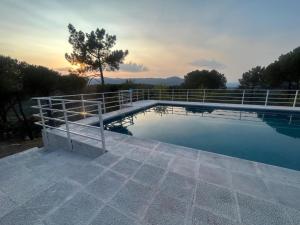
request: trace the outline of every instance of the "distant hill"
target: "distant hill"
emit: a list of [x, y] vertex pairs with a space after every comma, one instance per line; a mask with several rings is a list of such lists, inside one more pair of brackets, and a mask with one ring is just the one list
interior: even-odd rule
[[[172, 86], [179, 85], [183, 83], [183, 78], [182, 78], [175, 76], [171, 76], [173, 77], [163, 78], [111, 78], [105, 77], [104, 79], [106, 84], [120, 84], [126, 82], [126, 80], [129, 80], [135, 83], [142, 84], [159, 85], [163, 85]], [[95, 78], [90, 81], [90, 85], [100, 84], [101, 82], [102, 81], [98, 78]]]
[[227, 82], [226, 84], [227, 88], [238, 88], [239, 86], [239, 82]]
[[[105, 83], [110, 84], [121, 84], [125, 82], [127, 81], [125, 80], [130, 80], [138, 84], [160, 85], [173, 86], [181, 85], [184, 81], [184, 79], [176, 76], [170, 76], [172, 77], [162, 78], [111, 78], [105, 77]], [[226, 86], [228, 87], [226, 88], [236, 88], [240, 85], [239, 84], [238, 82], [227, 82]], [[89, 83], [90, 85], [101, 84], [101, 82], [100, 78], [95, 78], [91, 80], [90, 81]]]

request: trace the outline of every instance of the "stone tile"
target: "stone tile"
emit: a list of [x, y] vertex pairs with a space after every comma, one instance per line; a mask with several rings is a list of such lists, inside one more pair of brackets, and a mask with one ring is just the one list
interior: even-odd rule
[[86, 224], [89, 219], [99, 210], [102, 205], [101, 201], [100, 201], [91, 195], [84, 192], [81, 192], [77, 194], [63, 205], [59, 208], [52, 214], [46, 220], [47, 225], [81, 225]]
[[106, 205], [96, 217], [89, 225], [137, 225], [137, 223], [132, 219], [122, 214], [116, 210]]
[[128, 143], [132, 145], [135, 145], [141, 147], [152, 149], [160, 142], [154, 140], [148, 139], [138, 138], [130, 136], [129, 138], [128, 138], [123, 141], [124, 143]]
[[126, 155], [126, 157], [134, 160], [142, 162], [144, 161], [150, 156], [151, 152], [149, 149], [141, 148], [136, 148], [131, 151], [131, 152]]
[[146, 163], [149, 164], [165, 169], [167, 169], [169, 164], [169, 162], [174, 158], [171, 155], [162, 153], [155, 151], [153, 152], [152, 152], [151, 156], [147, 159]]
[[226, 157], [219, 154], [214, 153], [205, 151], [199, 151], [199, 159], [202, 164], [210, 164], [214, 166], [223, 168], [227, 169], [228, 167], [228, 160], [227, 162]]
[[134, 145], [133, 145], [126, 143], [121, 143], [117, 145], [110, 148], [109, 151], [110, 152], [113, 154], [120, 156], [125, 156], [129, 153], [134, 149], [137, 147]]
[[16, 203], [15, 203], [5, 194], [0, 191], [0, 218], [6, 214], [11, 211], [16, 207]]
[[90, 164], [86, 164], [88, 165], [83, 166], [74, 174], [69, 177], [70, 179], [74, 180], [83, 185], [85, 185], [90, 181], [103, 172], [104, 168], [104, 167], [96, 165]]
[[125, 182], [125, 178], [120, 175], [115, 173], [111, 171], [107, 171], [86, 187], [86, 190], [96, 196], [96, 197], [101, 199], [105, 201], [109, 200], [120, 188], [121, 185]]
[[39, 216], [38, 215], [35, 211], [36, 210], [28, 209], [23, 207], [19, 207], [12, 210], [12, 211], [1, 218], [0, 219], [0, 225], [38, 225], [42, 224], [42, 223]]
[[118, 161], [121, 157], [116, 155], [109, 152], [107, 152], [102, 155], [98, 157], [94, 160], [94, 162], [103, 166], [108, 167], [112, 165], [114, 163]]
[[271, 194], [269, 190], [262, 179], [258, 177], [244, 174], [236, 173], [232, 173], [232, 184], [234, 189], [240, 192], [251, 195], [258, 198], [262, 198], [268, 200], [272, 200], [272, 198]]
[[194, 178], [196, 177], [197, 161], [188, 159], [181, 157], [176, 157], [172, 162], [169, 168], [170, 171], [175, 172], [182, 175]]
[[226, 188], [215, 186], [217, 185], [210, 184], [200, 181], [197, 186], [196, 195], [196, 201], [195, 199], [196, 204], [213, 212], [219, 215], [223, 215], [228, 218], [231, 218], [235, 220], [237, 219], [237, 205], [233, 192]]
[[141, 162], [140, 162], [126, 158], [124, 158], [112, 167], [112, 170], [114, 170], [126, 176], [130, 176], [134, 174], [139, 168], [141, 164]]
[[79, 190], [80, 186], [67, 180], [63, 180], [55, 184], [46, 190], [40, 193], [36, 196], [28, 201], [23, 205], [26, 209], [30, 209], [34, 211], [35, 213], [41, 217], [47, 214], [51, 210], [59, 206], [59, 204], [63, 203], [64, 201], [78, 190]]
[[282, 204], [292, 208], [294, 208], [300, 211], [300, 188], [299, 188], [292, 186], [279, 183], [271, 182], [269, 182], [268, 185], [275, 199]]
[[228, 157], [226, 159], [228, 162], [229, 169], [232, 171], [235, 171], [241, 173], [245, 173], [251, 175], [257, 175], [257, 171], [256, 167], [255, 162], [241, 159], [238, 158]]
[[223, 217], [221, 216], [219, 216], [208, 211], [201, 209], [197, 207], [194, 207], [192, 216], [192, 220], [191, 224], [194, 225], [239, 225], [239, 223]]
[[111, 204], [123, 212], [132, 214], [136, 216], [140, 217], [143, 212], [146, 208], [149, 202], [150, 198], [152, 194], [152, 190], [147, 186], [142, 185], [132, 181], [129, 181], [117, 194], [113, 199], [111, 202]]
[[231, 176], [229, 172], [228, 171], [218, 167], [211, 166], [207, 164], [201, 164], [199, 168], [199, 178], [203, 180], [211, 183], [216, 184], [227, 187], [231, 187]]
[[171, 154], [173, 154], [190, 159], [195, 160], [197, 160], [198, 156], [198, 150], [193, 149], [181, 146], [165, 143], [160, 143], [157, 148], [156, 150], [160, 152]]
[[300, 211], [290, 208], [287, 208], [286, 206], [286, 212], [289, 218], [293, 225], [297, 225], [295, 224], [299, 225], [300, 223]]
[[186, 201], [191, 201], [193, 195], [193, 191], [196, 185], [196, 181], [194, 179], [174, 173], [171, 172], [167, 174], [165, 179], [162, 184], [161, 183], [160, 189], [162, 193], [174, 198], [178, 198], [183, 200]]
[[80, 166], [79, 166], [68, 162], [64, 164], [64, 165], [56, 167], [52, 170], [52, 178], [55, 180], [59, 180], [65, 177], [67, 177], [71, 176], [75, 174], [80, 170]]
[[258, 162], [257, 166], [263, 177], [270, 180], [277, 181], [284, 183], [297, 184], [295, 185], [300, 186], [300, 171], [297, 171], [285, 168], [275, 166], [259, 163]]
[[31, 174], [22, 174], [25, 176], [21, 177], [18, 176], [13, 179], [11, 179], [6, 182], [1, 183], [0, 188], [3, 192], [4, 193], [8, 195], [13, 201], [19, 204], [21, 204], [25, 202], [36, 195], [40, 192], [47, 189], [52, 183], [51, 182]]
[[164, 170], [160, 168], [149, 165], [144, 164], [137, 172], [135, 176], [132, 178], [146, 185], [153, 186], [157, 185], [158, 183], [161, 179], [165, 171], [166, 170]]
[[285, 213], [284, 209], [282, 208], [278, 205], [262, 200], [238, 193], [237, 195], [240, 212], [242, 223], [246, 224], [247, 225], [292, 225], [289, 221], [286, 214]]
[[185, 202], [179, 200], [162, 194], [158, 194], [148, 209], [145, 216], [144, 220], [145, 224], [162, 225], [180, 225], [184, 224], [185, 216], [187, 208], [187, 206]]

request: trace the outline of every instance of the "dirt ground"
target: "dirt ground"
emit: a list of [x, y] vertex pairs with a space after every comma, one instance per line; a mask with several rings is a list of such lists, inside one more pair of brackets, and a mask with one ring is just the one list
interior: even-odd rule
[[10, 155], [27, 150], [28, 149], [35, 147], [41, 147], [43, 146], [42, 142], [42, 138], [40, 137], [41, 138], [36, 138], [33, 140], [29, 140], [23, 141], [17, 140], [6, 142], [0, 142], [0, 158]]

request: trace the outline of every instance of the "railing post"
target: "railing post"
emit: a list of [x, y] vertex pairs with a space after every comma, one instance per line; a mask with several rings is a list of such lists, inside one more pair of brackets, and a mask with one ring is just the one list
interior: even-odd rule
[[142, 91], [143, 101], [145, 99], [144, 94], [144, 89], [142, 89]]
[[64, 116], [64, 120], [66, 128], [67, 137], [68, 141], [69, 150], [72, 150], [72, 146], [70, 134], [68, 119], [68, 117], [65, 104], [65, 100], [62, 100], [62, 105]]
[[203, 98], [202, 102], [204, 103], [205, 102], [206, 92], [204, 88], [203, 91]]
[[98, 113], [99, 121], [100, 131], [102, 146], [102, 148], [105, 152], [106, 150], [105, 139], [104, 132], [104, 128], [102, 115], [101, 102], [98, 102]]
[[150, 100], [150, 90], [148, 88], [148, 100]]
[[265, 106], [267, 106], [269, 94], [269, 90], [267, 90], [265, 102]]
[[86, 113], [85, 107], [83, 94], [81, 94], [81, 102], [83, 114], [83, 117], [86, 118], [85, 111]]
[[133, 90], [131, 88], [129, 91], [130, 104], [132, 105], [132, 96]]
[[136, 97], [138, 102], [139, 96], [138, 97], [139, 92], [138, 94], [138, 88], [136, 91]]
[[103, 108], [103, 112], [106, 113], [105, 99], [105, 96], [103, 92], [102, 94], [102, 100]]
[[[52, 107], [52, 101], [51, 97], [48, 97], [48, 102], [50, 110], [47, 111], [47, 116], [51, 118], [52, 118], [52, 109], [51, 111]], [[52, 125], [50, 126], [54, 125], [55, 121], [51, 120], [49, 120], [49, 125]]]
[[119, 105], [119, 109], [121, 109], [121, 93], [119, 89], [118, 93]]
[[242, 99], [241, 105], [242, 104], [243, 106], [244, 102], [245, 90], [243, 90]]
[[174, 89], [172, 89], [172, 101], [174, 101]]
[[293, 107], [297, 107], [296, 106], [298, 95], [299, 90], [297, 90], [295, 94], [293, 105]]
[[187, 94], [186, 99], [188, 103], [189, 100], [189, 90], [187, 90]]
[[44, 131], [46, 127], [45, 125], [45, 122], [42, 108], [41, 101], [40, 99], [37, 99], [39, 108], [39, 111], [42, 123], [43, 129]]
[[160, 91], [159, 100], [161, 100], [161, 88]]

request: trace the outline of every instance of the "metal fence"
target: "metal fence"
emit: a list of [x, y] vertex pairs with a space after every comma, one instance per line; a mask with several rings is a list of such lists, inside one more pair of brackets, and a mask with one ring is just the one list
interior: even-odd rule
[[[67, 136], [68, 144], [69, 149], [72, 149], [72, 135], [77, 136], [88, 138], [94, 140], [101, 142], [101, 146], [104, 151], [106, 149], [105, 145], [104, 128], [102, 114], [102, 101], [78, 100], [67, 99], [53, 98], [48, 97], [46, 98], [33, 98], [37, 101], [37, 105], [31, 106], [39, 111], [39, 113], [34, 115], [41, 120], [35, 123], [42, 126], [45, 131], [47, 128], [65, 132]], [[94, 117], [97, 116], [100, 122], [99, 127], [79, 122], [80, 119], [84, 119], [88, 117]], [[83, 132], [81, 128], [91, 128], [97, 130], [96, 134], [94, 135]]]
[[[123, 90], [115, 92], [93, 93], [33, 98], [38, 104], [32, 107], [38, 110], [38, 114], [34, 114], [41, 120], [36, 123], [42, 126], [46, 131], [46, 128], [59, 130], [66, 133], [70, 149], [72, 142], [72, 135], [76, 135], [96, 140], [102, 143], [101, 147], [105, 150], [105, 145], [104, 130], [102, 114], [113, 111], [132, 106], [133, 102], [143, 100], [156, 100], [213, 103], [234, 104], [239, 104], [244, 105], [249, 104], [254, 105], [275, 106], [300, 107], [300, 94], [298, 90], [251, 90], [229, 89], [135, 89], [133, 90]], [[82, 122], [81, 119], [85, 119], [89, 117], [98, 117], [100, 126], [93, 126]], [[95, 135], [90, 135], [86, 132], [82, 132], [78, 127], [90, 128], [98, 130]]]
[[200, 102], [205, 103], [215, 103], [238, 104], [249, 104], [253, 105], [276, 106], [286, 106], [295, 107], [300, 106], [299, 96], [300, 94], [298, 90], [264, 90], [242, 89], [151, 89], [147, 91], [147, 99], [174, 101]]

